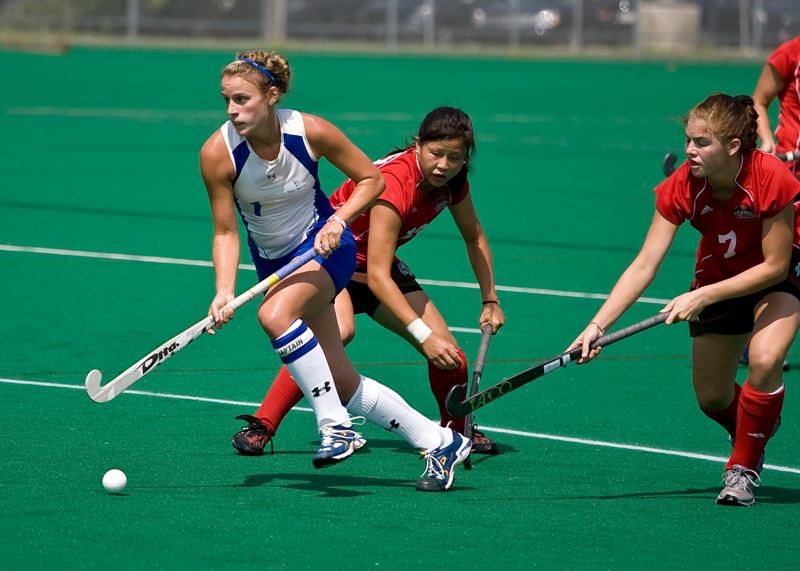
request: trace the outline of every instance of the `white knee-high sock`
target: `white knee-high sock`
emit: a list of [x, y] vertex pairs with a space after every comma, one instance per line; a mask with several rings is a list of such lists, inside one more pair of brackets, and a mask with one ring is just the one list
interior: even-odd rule
[[313, 332], [298, 318], [282, 336], [271, 343], [281, 360], [285, 365], [309, 402], [316, 416], [319, 429], [328, 424], [339, 424], [350, 425], [350, 417], [340, 400], [324, 353]]
[[347, 404], [347, 410], [354, 415], [362, 416], [370, 422], [390, 431], [395, 432], [411, 444], [426, 451], [431, 451], [442, 446], [449, 445], [452, 441], [452, 431], [428, 419], [407, 404], [397, 393], [385, 386], [369, 378], [361, 376], [361, 382], [356, 392]]

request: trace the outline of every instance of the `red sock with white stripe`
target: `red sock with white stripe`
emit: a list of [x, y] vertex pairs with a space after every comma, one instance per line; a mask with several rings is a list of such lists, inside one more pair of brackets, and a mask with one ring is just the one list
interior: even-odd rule
[[739, 406], [739, 401], [742, 389], [738, 383], [734, 383], [735, 394], [733, 400], [729, 406], [722, 410], [718, 411], [711, 411], [701, 408], [702, 412], [707, 416], [722, 426], [729, 434], [732, 438], [736, 438], [737, 419]]
[[[465, 418], [454, 418], [447, 412], [445, 404], [447, 395], [452, 387], [459, 385], [467, 385], [469, 381], [468, 375], [467, 360], [463, 351], [459, 349], [459, 354], [462, 364], [459, 368], [448, 370], [439, 369], [428, 361], [428, 370], [430, 386], [439, 407], [442, 426], [447, 426], [451, 421], [450, 428], [458, 432], [463, 434], [465, 426]], [[461, 395], [461, 400], [465, 399], [467, 395], [466, 386]]]
[[302, 400], [304, 395], [286, 367], [283, 365], [261, 405], [254, 416], [260, 419], [269, 429], [272, 435], [276, 434], [278, 426], [289, 411]]
[[769, 394], [757, 392], [747, 380], [742, 390], [739, 401], [739, 408], [737, 420], [737, 434], [732, 455], [726, 466], [726, 470], [737, 464], [755, 471], [767, 443], [772, 434], [781, 412], [785, 394], [785, 389], [783, 384], [776, 392]]

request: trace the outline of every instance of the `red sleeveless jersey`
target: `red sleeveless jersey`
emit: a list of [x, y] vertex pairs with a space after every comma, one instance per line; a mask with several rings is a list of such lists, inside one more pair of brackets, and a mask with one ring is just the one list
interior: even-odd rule
[[[397, 243], [398, 248], [409, 241], [432, 222], [446, 207], [461, 202], [469, 192], [469, 183], [465, 182], [463, 190], [459, 193], [451, 191], [446, 185], [441, 187], [433, 200], [426, 201], [419, 187], [424, 178], [418, 162], [416, 149], [410, 149], [389, 156], [374, 163], [383, 175], [386, 182], [385, 192], [378, 198], [391, 204], [399, 211], [402, 221]], [[350, 225], [355, 238], [357, 247], [357, 267], [365, 270], [369, 233], [370, 213], [368, 209]], [[355, 187], [355, 183], [350, 178], [329, 197], [331, 203], [336, 210], [349, 198]]]
[[[719, 211], [715, 206], [707, 179], [691, 176], [688, 160], [667, 179], [655, 188], [657, 210], [668, 220], [679, 226], [686, 220], [702, 234], [697, 255], [694, 288], [705, 286], [734, 276], [762, 262], [762, 229], [764, 220], [775, 216], [784, 208], [797, 200], [800, 193], [800, 183], [776, 157], [756, 150], [742, 154], [740, 169], [736, 177], [737, 185], [725, 208]], [[800, 223], [797, 204], [795, 202], [795, 228], [793, 244], [794, 253], [800, 248]]]

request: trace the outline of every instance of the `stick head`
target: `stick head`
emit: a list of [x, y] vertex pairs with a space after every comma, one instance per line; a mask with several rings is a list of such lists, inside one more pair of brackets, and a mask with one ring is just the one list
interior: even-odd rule
[[668, 153], [665, 157], [662, 164], [662, 168], [665, 176], [669, 177], [676, 170], [677, 156], [675, 153]]
[[109, 392], [108, 386], [104, 387], [100, 386], [102, 379], [102, 373], [98, 370], [93, 370], [87, 375], [85, 385], [86, 391], [89, 397], [94, 401], [99, 403], [103, 403], [107, 402], [115, 397], [114, 391], [113, 387]]

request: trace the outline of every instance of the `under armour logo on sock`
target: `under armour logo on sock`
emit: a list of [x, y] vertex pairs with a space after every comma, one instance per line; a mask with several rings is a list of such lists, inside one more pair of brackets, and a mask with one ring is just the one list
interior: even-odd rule
[[748, 436], [750, 436], [754, 438], [766, 438], [764, 434], [762, 433], [748, 433]]
[[395, 421], [397, 420], [393, 419], [389, 422], [390, 426], [390, 427], [385, 429], [390, 432], [392, 431], [399, 428], [400, 424]]
[[323, 392], [325, 393], [330, 392], [331, 388], [330, 385], [330, 381], [326, 381], [323, 387], [315, 387], [312, 391], [314, 397], [319, 397]]

